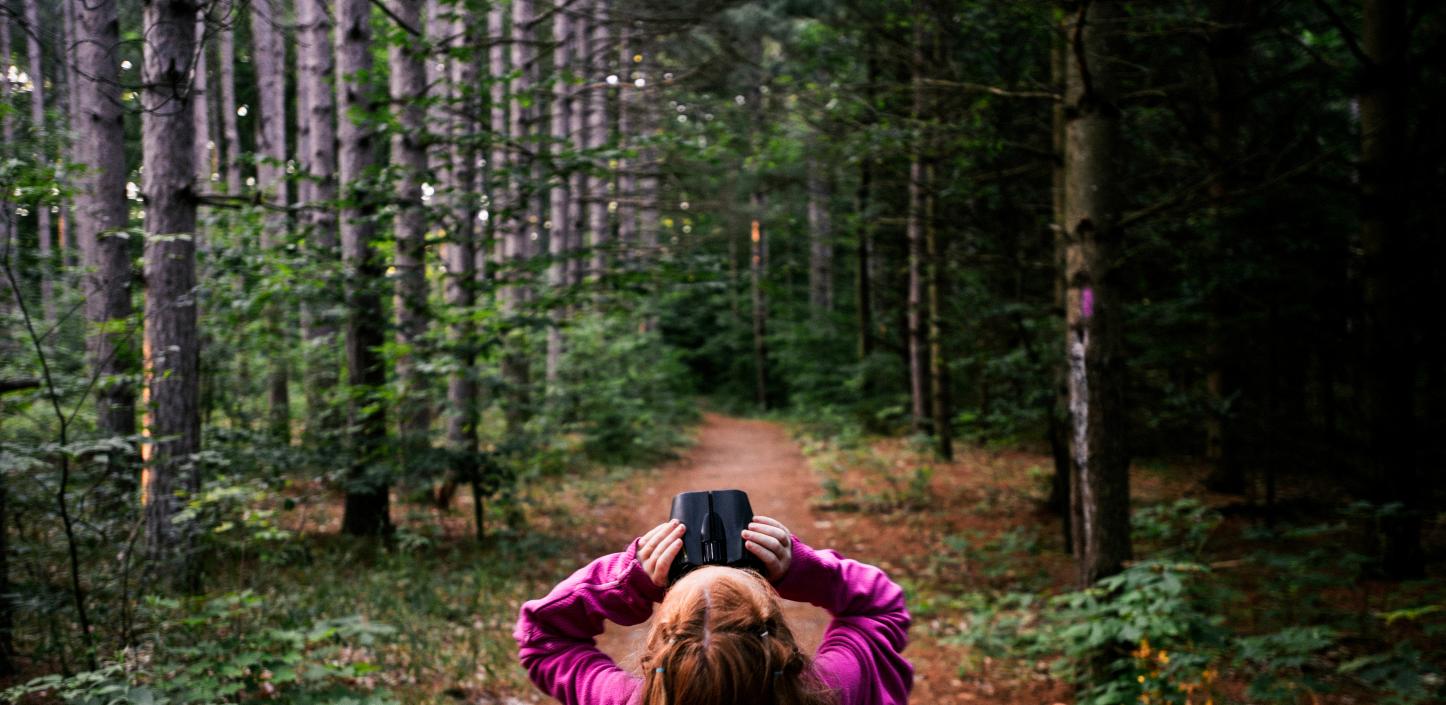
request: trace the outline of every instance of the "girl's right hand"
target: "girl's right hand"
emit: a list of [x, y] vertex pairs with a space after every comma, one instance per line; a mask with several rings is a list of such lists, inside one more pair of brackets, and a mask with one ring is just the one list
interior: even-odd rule
[[658, 525], [642, 537], [637, 556], [644, 569], [655, 585], [661, 588], [667, 588], [668, 574], [674, 560], [683, 546], [682, 536], [687, 528], [676, 519], [670, 519], [668, 522]]

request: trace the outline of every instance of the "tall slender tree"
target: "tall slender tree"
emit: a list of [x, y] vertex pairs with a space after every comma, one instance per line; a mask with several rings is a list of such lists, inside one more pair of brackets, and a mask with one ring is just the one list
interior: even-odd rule
[[311, 259], [320, 272], [321, 290], [303, 304], [303, 320], [307, 357], [307, 434], [316, 435], [334, 431], [339, 422], [330, 397], [337, 383], [334, 339], [337, 334], [337, 322], [330, 312], [338, 284], [332, 274], [340, 252], [335, 204], [337, 196], [336, 173], [336, 144], [335, 59], [332, 41], [332, 16], [325, 0], [297, 0], [299, 46], [297, 94], [297, 139], [306, 178], [300, 182], [300, 199], [307, 207]]
[[767, 298], [764, 290], [766, 271], [766, 246], [763, 222], [766, 206], [766, 196], [760, 191], [755, 190], [751, 196], [750, 207], [752, 217], [750, 225], [750, 289], [754, 374], [754, 388], [755, 403], [759, 409], [768, 409], [767, 316]]
[[830, 169], [820, 158], [811, 155], [808, 159], [806, 182], [807, 200], [806, 211], [809, 227], [809, 298], [811, 314], [816, 318], [822, 318], [833, 309], [833, 224], [830, 203], [832, 195]]
[[194, 36], [198, 52], [192, 76], [191, 93], [191, 107], [193, 126], [193, 157], [197, 192], [205, 191], [210, 187], [212, 173], [211, 154], [212, 139], [210, 102], [208, 97], [210, 93], [210, 74], [206, 39], [208, 28], [208, 12], [203, 6], [196, 15]]
[[147, 388], [145, 472], [146, 546], [152, 570], [190, 587], [196, 583], [189, 525], [180, 518], [184, 495], [200, 490], [200, 475], [194, 455], [200, 448], [199, 399], [199, 347], [196, 302], [196, 211], [190, 82], [195, 55], [195, 21], [198, 4], [192, 0], [145, 3], [143, 24], [142, 158], [145, 166], [142, 190], [146, 198], [144, 265], [146, 288], [145, 355]]
[[238, 118], [240, 107], [236, 87], [236, 57], [235, 40], [236, 28], [241, 21], [242, 15], [238, 12], [235, 0], [215, 0], [219, 30], [217, 34], [218, 68], [221, 125], [225, 142], [225, 159], [223, 163], [227, 194], [238, 195], [242, 192], [242, 149]]
[[[289, 184], [286, 173], [288, 158], [286, 100], [286, 49], [281, 29], [285, 21], [283, 0], [251, 0], [250, 30], [253, 48], [252, 55], [260, 113], [256, 122], [256, 186], [259, 199], [267, 208], [263, 221], [259, 244], [266, 257], [274, 257], [287, 237], [290, 220], [282, 209], [289, 204]], [[285, 442], [290, 441], [290, 409], [287, 313], [279, 301], [268, 304], [264, 317], [266, 324], [266, 344], [270, 351], [267, 376], [268, 419], [267, 426], [273, 438]]]
[[[635, 131], [641, 87], [636, 82], [645, 80], [635, 68], [635, 47], [634, 34], [629, 27], [623, 26], [619, 31], [618, 61], [620, 70], [620, 86], [614, 131], [621, 155], [625, 155], [636, 146]], [[638, 223], [636, 169], [636, 159], [620, 156], [617, 160], [615, 197], [617, 229], [616, 254], [623, 259], [619, 267], [631, 266], [637, 245]]]
[[[5, 156], [9, 157], [9, 151], [15, 144], [15, 128], [11, 110], [12, 88], [9, 78], [10, 70], [13, 65], [11, 19], [8, 8], [0, 6], [0, 73], [3, 78], [0, 82], [0, 101], [6, 108], [0, 116], [0, 136], [4, 142], [3, 148]], [[4, 209], [0, 214], [0, 245], [3, 250], [4, 264], [9, 265], [15, 261], [18, 253], [19, 241], [12, 224], [12, 207], [8, 200], [8, 194], [0, 194], [0, 202]], [[0, 300], [5, 304], [0, 307], [0, 311], [8, 311], [13, 297], [9, 291]]]
[[372, 39], [371, 6], [367, 0], [337, 0], [336, 30], [338, 177], [344, 191], [340, 216], [340, 227], [346, 319], [345, 353], [349, 392], [348, 421], [351, 452], [342, 530], [352, 535], [374, 535], [389, 529], [389, 484], [383, 456], [387, 431], [385, 409], [376, 399], [386, 382], [384, 365], [379, 349], [383, 342], [384, 318], [379, 286], [384, 270], [374, 246], [376, 197], [368, 183], [375, 165], [376, 130], [373, 124], [374, 99], [369, 81], [373, 64], [371, 51]]
[[[572, 31], [571, 17], [559, 4], [552, 14], [553, 29], [552, 42], [553, 50], [552, 101], [549, 115], [553, 171], [549, 184], [550, 227], [547, 232], [550, 258], [547, 274], [549, 287], [555, 297], [566, 283], [571, 227], [569, 212], [571, 194], [567, 172], [558, 173], [557, 166], [562, 163], [559, 153], [564, 150], [570, 138], [569, 130], [570, 112], [569, 95], [570, 87], [564, 76], [571, 60], [569, 43]], [[558, 320], [566, 313], [561, 307], [554, 307], [550, 313], [553, 320], [547, 331], [545, 375], [549, 387], [556, 386], [563, 349], [562, 330]]]
[[[475, 527], [479, 538], [485, 534], [484, 495], [477, 456], [478, 445], [479, 387], [475, 378], [478, 349], [477, 330], [469, 315], [475, 302], [479, 275], [477, 264], [479, 251], [476, 201], [470, 194], [462, 193], [452, 203], [453, 227], [443, 248], [443, 258], [447, 276], [443, 288], [444, 302], [458, 312], [449, 325], [448, 336], [456, 366], [448, 377], [446, 432], [447, 444], [453, 459], [449, 468], [449, 486], [464, 479], [471, 483]], [[467, 14], [454, 13], [450, 24], [452, 37], [487, 45], [487, 55], [478, 50], [469, 57], [453, 60], [448, 92], [459, 105], [457, 132], [473, 134], [481, 127], [474, 115], [480, 114], [481, 103], [476, 86], [480, 71], [478, 66], [490, 52], [490, 45], [500, 43], [500, 32], [480, 37]], [[477, 148], [473, 143], [459, 139], [452, 141], [449, 157], [459, 190], [477, 182]]]
[[[515, 320], [529, 294], [523, 280], [522, 266], [529, 255], [531, 238], [534, 228], [536, 198], [529, 187], [534, 161], [531, 156], [537, 143], [528, 135], [534, 111], [524, 108], [524, 101], [531, 104], [535, 87], [532, 79], [535, 61], [534, 25], [536, 18], [533, 0], [515, 0], [512, 4], [510, 70], [516, 77], [511, 83], [507, 134], [513, 148], [508, 163], [509, 183], [507, 203], [510, 222], [506, 225], [504, 255], [510, 282], [501, 290], [502, 308], [505, 315]], [[528, 415], [527, 408], [530, 403], [528, 363], [522, 331], [514, 327], [506, 337], [500, 370], [506, 390], [504, 414], [509, 432], [519, 432]]]
[[926, 104], [925, 72], [928, 52], [925, 47], [929, 33], [921, 4], [915, 9], [911, 73], [912, 108], [910, 114], [918, 132], [913, 139], [909, 170], [906, 235], [907, 245], [907, 292], [906, 299], [907, 353], [911, 406], [911, 424], [915, 432], [924, 432], [928, 425], [926, 314], [924, 309], [925, 225], [925, 203], [932, 185], [928, 182], [926, 121], [929, 117]]
[[[400, 399], [397, 411], [398, 428], [404, 448], [426, 446], [431, 423], [430, 407], [426, 400], [426, 385], [419, 364], [429, 321], [426, 258], [427, 213], [423, 203], [422, 184], [428, 173], [426, 92], [429, 84], [444, 95], [448, 85], [445, 69], [431, 82], [425, 65], [427, 42], [445, 42], [445, 34], [451, 31], [450, 23], [443, 21], [440, 4], [430, 2], [431, 15], [426, 19], [427, 37], [400, 36], [388, 45], [390, 97], [397, 112], [397, 124], [390, 141], [391, 166], [397, 173], [396, 195], [399, 201], [394, 219], [395, 252], [393, 257], [395, 334], [400, 351], [395, 362]], [[398, 24], [421, 28], [423, 0], [400, 0], [390, 6]], [[443, 162], [435, 165], [443, 198], [452, 198], [455, 184], [449, 183], [451, 170]], [[445, 118], [439, 115], [441, 124], [433, 123], [433, 129], [441, 129], [440, 141], [447, 139]], [[446, 67], [445, 53], [430, 59], [433, 63]], [[446, 109], [446, 99], [435, 101]]]
[[[30, 119], [35, 161], [39, 164], [50, 164], [50, 157], [48, 153], [49, 131], [46, 115], [46, 72], [41, 46], [41, 28], [38, 11], [37, 0], [24, 0], [24, 8], [30, 81]], [[42, 311], [46, 321], [55, 321], [56, 309], [54, 285], [55, 262], [53, 218], [49, 206], [42, 204], [35, 209]]]
[[1120, 153], [1118, 91], [1111, 58], [1120, 19], [1119, 4], [1112, 0], [1094, 0], [1076, 4], [1070, 21], [1066, 100], [1065, 230], [1066, 323], [1072, 474], [1071, 499], [1079, 583], [1084, 586], [1119, 571], [1131, 554], [1129, 515], [1129, 466], [1124, 399], [1117, 265], [1120, 239], [1118, 181]]
[[[617, 82], [617, 75], [607, 73], [615, 53], [610, 50], [608, 12], [608, 0], [593, 0], [591, 31], [585, 39], [589, 67], [586, 102], [586, 146], [594, 154], [608, 142], [609, 134], [607, 76], [612, 75]], [[595, 279], [605, 274], [607, 264], [606, 251], [610, 233], [608, 208], [610, 179], [602, 175], [595, 169], [588, 179], [586, 216], [588, 244], [593, 250], [589, 268], [589, 275]]]
[[929, 399], [935, 450], [939, 457], [948, 460], [953, 458], [952, 415], [949, 404], [947, 365], [944, 347], [944, 328], [942, 299], [944, 268], [942, 264], [944, 256], [939, 239], [939, 227], [936, 219], [938, 198], [933, 188], [937, 166], [930, 162], [925, 169], [925, 181], [932, 186], [926, 192], [923, 216], [927, 322], [928, 363], [930, 386]]
[[[137, 355], [127, 326], [132, 314], [131, 290], [132, 284], [131, 261], [123, 231], [128, 222], [123, 112], [119, 87], [119, 27], [116, 0], [71, 0], [77, 28], [73, 49], [77, 80], [71, 89], [77, 93], [77, 124], [87, 137], [74, 143], [75, 160], [85, 167], [78, 180], [75, 198], [75, 231], [86, 269], [83, 281], [86, 317], [90, 324], [87, 340], [87, 357], [96, 378], [97, 427], [101, 433], [117, 436], [132, 436], [135, 432], [135, 390], [128, 378], [136, 370]], [[124, 469], [115, 477], [122, 488], [134, 488], [134, 478]]]
[[[14, 656], [14, 606], [10, 597], [8, 525], [5, 521], [8, 513], [8, 484], [4, 477], [0, 477], [0, 675], [8, 676], [17, 671]], [[8, 75], [11, 62], [11, 43], [9, 9], [0, 5], [0, 111], [2, 111], [0, 133], [5, 143], [0, 148], [0, 157], [8, 157], [7, 153], [13, 142], [13, 126], [9, 112], [11, 94]], [[11, 239], [11, 206], [0, 194], [0, 268], [13, 272], [13, 249], [15, 244]], [[9, 313], [14, 294], [6, 285], [6, 291], [0, 292], [0, 315]], [[8, 342], [1, 350], [8, 356], [15, 350]]]

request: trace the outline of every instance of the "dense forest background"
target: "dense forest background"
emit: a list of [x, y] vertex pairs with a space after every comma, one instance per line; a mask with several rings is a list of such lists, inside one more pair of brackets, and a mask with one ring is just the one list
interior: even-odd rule
[[[1446, 697], [1446, 523], [1437, 476], [1446, 458], [1446, 340], [1438, 300], [1446, 249], [1446, 12], [1427, 0], [1085, 0], [1081, 1], [819, 0], [2, 0], [0, 17], [0, 687], [23, 702], [491, 702], [528, 693], [507, 632], [516, 607], [612, 538], [648, 528], [594, 526], [695, 441], [701, 412], [766, 417], [789, 428], [818, 475], [813, 510], [918, 533], [891, 559], [910, 592], [923, 663], [945, 663], [921, 702], [1039, 702], [1031, 678], [1062, 685], [1045, 702], [1434, 702]], [[990, 457], [1032, 458], [956, 493]], [[971, 534], [956, 521], [983, 515], [999, 521]]]

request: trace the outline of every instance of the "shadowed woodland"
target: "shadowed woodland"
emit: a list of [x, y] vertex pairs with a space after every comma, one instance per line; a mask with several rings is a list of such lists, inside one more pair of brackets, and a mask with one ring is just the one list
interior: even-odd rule
[[[1438, 290], [1446, 274], [1446, 10], [1428, 0], [721, 0], [0, 0], [0, 701], [23, 703], [542, 703], [517, 662], [511, 630], [521, 603], [663, 520], [672, 492], [737, 485], [811, 544], [882, 566], [909, 594], [915, 703], [1425, 703], [1446, 701], [1446, 515], [1439, 476], [1446, 459], [1446, 336]], [[638, 663], [625, 633], [602, 644], [624, 666]], [[823, 628], [800, 616], [805, 641]]]

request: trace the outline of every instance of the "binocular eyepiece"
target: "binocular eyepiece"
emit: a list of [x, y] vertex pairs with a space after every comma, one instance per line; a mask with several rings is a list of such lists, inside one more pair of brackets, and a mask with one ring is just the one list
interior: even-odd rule
[[742, 534], [752, 520], [753, 513], [747, 494], [739, 489], [687, 492], [676, 495], [672, 501], [670, 518], [678, 520], [685, 526], [684, 545], [669, 571], [670, 583], [692, 570], [705, 565], [722, 565], [763, 571], [763, 564], [744, 548]]

